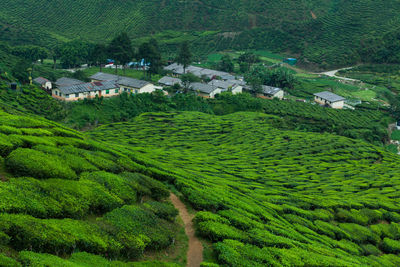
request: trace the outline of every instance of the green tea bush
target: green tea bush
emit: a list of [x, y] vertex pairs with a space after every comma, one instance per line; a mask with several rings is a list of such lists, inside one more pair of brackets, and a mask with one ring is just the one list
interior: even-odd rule
[[119, 244], [97, 226], [83, 221], [76, 221], [68, 219], [58, 220], [51, 219], [47, 220], [41, 220], [25, 215], [16, 215], [2, 214], [0, 217], [0, 229], [11, 237], [13, 241], [11, 245], [14, 249], [21, 250], [28, 249], [32, 249], [37, 252], [58, 253], [70, 253], [76, 249], [100, 254], [109, 253], [113, 255], [118, 254], [121, 244]]
[[170, 193], [166, 186], [161, 182], [154, 179], [148, 176], [136, 173], [133, 173], [125, 172], [120, 175], [123, 177], [128, 181], [130, 182], [139, 184], [144, 191], [141, 193], [149, 195], [156, 200], [160, 200], [169, 197]]
[[0, 131], [1, 133], [9, 135], [10, 134], [22, 134], [22, 131], [19, 129], [11, 126], [5, 125], [0, 125]]
[[118, 163], [117, 165], [117, 161], [114, 157], [112, 160], [105, 158], [103, 154], [98, 151], [89, 151], [91, 152], [86, 151], [84, 154], [84, 158], [92, 164], [101, 170], [117, 173], [121, 172], [123, 169]]
[[342, 229], [350, 235], [350, 240], [352, 240], [358, 244], [369, 242], [373, 244], [377, 244], [380, 240], [379, 236], [374, 233], [368, 228], [357, 224], [351, 223], [340, 223], [339, 226]]
[[383, 251], [387, 252], [388, 253], [396, 254], [400, 253], [400, 241], [391, 239], [389, 238], [384, 238], [381, 246]]
[[244, 231], [257, 227], [259, 228], [263, 228], [263, 224], [262, 224], [243, 215], [239, 212], [232, 210], [222, 210], [224, 211], [219, 211], [218, 214], [228, 219], [232, 225]]
[[144, 207], [150, 210], [156, 215], [160, 218], [172, 222], [174, 221], [179, 212], [178, 211], [171, 203], [165, 203], [153, 201], [148, 201], [143, 204], [143, 208]]
[[162, 219], [150, 210], [136, 206], [125, 206], [114, 210], [104, 215], [102, 221], [116, 228], [119, 233], [126, 236], [126, 237], [143, 235], [145, 237], [150, 241], [145, 243], [151, 249], [160, 249], [169, 246], [172, 242], [174, 235], [172, 230], [173, 226], [172, 224]]
[[21, 131], [23, 135], [40, 136], [53, 136], [53, 134], [52, 132], [45, 129], [35, 128], [20, 128]]
[[125, 178], [115, 174], [102, 171], [93, 172], [87, 173], [82, 174], [80, 180], [87, 180], [95, 182], [100, 184], [106, 188], [110, 193], [120, 198], [126, 203], [132, 203], [136, 202], [137, 198], [136, 193], [136, 184], [129, 181]]
[[378, 256], [382, 254], [382, 252], [375, 246], [371, 244], [364, 244], [366, 245], [361, 245], [361, 247], [363, 250], [363, 254], [367, 256], [372, 255]]
[[212, 240], [215, 241], [220, 241], [224, 239], [230, 239], [241, 240], [243, 241], [248, 239], [246, 233], [232, 226], [225, 224], [213, 221], [205, 221], [197, 224], [197, 233], [202, 236]]
[[95, 166], [90, 163], [85, 159], [79, 155], [74, 154], [70, 153], [70, 147], [68, 146], [60, 148], [57, 148], [53, 146], [38, 145], [34, 147], [34, 149], [40, 151], [60, 157], [65, 164], [67, 165], [78, 174], [82, 172], [92, 171], [96, 171], [98, 170]]
[[58, 157], [53, 155], [49, 155], [42, 152], [31, 149], [22, 148], [18, 148], [9, 155], [6, 160], [6, 165], [9, 170], [15, 174], [21, 176], [33, 176], [39, 178], [55, 178], [72, 179], [76, 179], [77, 177], [76, 173]]
[[0, 156], [7, 156], [14, 148], [14, 144], [8, 140], [7, 136], [3, 137], [3, 135], [0, 135]]
[[12, 258], [5, 256], [7, 255], [1, 254], [0, 255], [0, 266], [5, 267], [18, 267], [22, 266], [19, 262]]
[[201, 222], [210, 221], [218, 222], [220, 223], [229, 224], [229, 220], [225, 218], [220, 216], [220, 215], [205, 211], [200, 211], [198, 212], [197, 212], [193, 220], [194, 223], [197, 224]]

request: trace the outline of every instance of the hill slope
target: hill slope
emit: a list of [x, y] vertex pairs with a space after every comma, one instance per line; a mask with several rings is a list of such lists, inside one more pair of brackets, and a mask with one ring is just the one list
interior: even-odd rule
[[254, 113], [237, 113], [220, 117], [193, 112], [180, 113], [154, 113], [144, 114], [127, 123], [118, 123], [100, 127], [92, 133], [93, 138], [107, 140], [114, 148], [123, 150], [144, 164], [168, 171], [170, 179], [189, 202], [198, 210], [195, 220], [199, 234], [213, 242], [219, 263], [235, 266], [304, 266], [397, 266], [400, 262], [400, 240], [399, 169], [400, 159], [395, 155], [361, 141], [327, 134], [303, 133], [276, 129], [271, 124], [276, 117]]
[[[14, 115], [0, 110], [0, 266], [91, 266], [95, 262], [104, 267], [104, 261], [111, 266], [142, 266], [134, 263], [110, 262], [111, 259], [128, 260], [139, 260], [145, 251], [158, 251], [172, 246], [180, 227], [175, 218], [178, 212], [166, 199], [170, 194], [164, 184], [141, 173], [153, 175], [151, 171], [133, 161], [129, 157], [98, 142], [91, 141], [82, 134], [50, 121], [33, 116]], [[148, 263], [152, 266], [166, 266], [161, 263]], [[53, 255], [63, 256], [63, 260]]]
[[[373, 60], [369, 52], [379, 50], [383, 55], [386, 49], [398, 53], [397, 48], [383, 41], [389, 37], [396, 38], [400, 23], [398, 18], [400, 3], [394, 0], [383, 0], [375, 1], [367, 0], [347, 1], [343, 0], [293, 1], [265, 0], [261, 1], [249, 0], [218, 1], [212, 0], [184, 1], [174, 0], [170, 1], [154, 0], [150, 1], [136, 0], [123, 1], [117, 0], [108, 1], [104, 0], [75, 1], [65, 0], [48, 1], [44, 0], [15, 1], [3, 0], [0, 9], [0, 39], [17, 43], [38, 43], [45, 45], [58, 41], [64, 41], [76, 38], [92, 41], [107, 41], [121, 31], [126, 31], [133, 37], [147, 36], [168, 31], [159, 37], [165, 41], [164, 49], [185, 39], [190, 39], [199, 51], [232, 48], [245, 49], [252, 48], [272, 49], [302, 54], [305, 62], [310, 61], [318, 64], [333, 65], [348, 64], [363, 60]], [[205, 31], [214, 31], [227, 32], [228, 34], [209, 33], [200, 34]], [[387, 61], [387, 57], [382, 55], [374, 60]], [[184, 31], [192, 31], [190, 35], [182, 35]]]

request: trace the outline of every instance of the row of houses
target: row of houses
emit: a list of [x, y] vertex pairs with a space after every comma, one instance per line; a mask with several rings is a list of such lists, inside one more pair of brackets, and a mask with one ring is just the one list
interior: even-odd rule
[[146, 93], [151, 93], [157, 90], [161, 90], [163, 88], [149, 82], [132, 78], [105, 73], [99, 72], [90, 77], [91, 82], [85, 82], [75, 79], [65, 77], [58, 79], [55, 83], [56, 87], [51, 89], [51, 93], [54, 98], [65, 101], [72, 101], [81, 100], [86, 98], [103, 97], [110, 97], [118, 95], [124, 92], [133, 94]]
[[[75, 79], [63, 77], [57, 80], [54, 89], [52, 82], [42, 77], [34, 79], [34, 82], [39, 85], [57, 99], [65, 101], [74, 101], [87, 98], [102, 97], [110, 97], [118, 95], [124, 92], [132, 94], [151, 93], [157, 90], [161, 90], [165, 87], [173, 86], [177, 84], [182, 87], [184, 86], [183, 81], [177, 77], [184, 73], [181, 65], [175, 63], [163, 68], [171, 72], [176, 77], [164, 76], [158, 81], [159, 87], [149, 82], [122, 76], [99, 72], [90, 76], [91, 82], [85, 82]], [[236, 77], [228, 73], [207, 69], [192, 66], [188, 66], [187, 71], [192, 73], [197, 76], [212, 79], [207, 83], [201, 83], [197, 82], [189, 84], [189, 89], [197, 93], [200, 97], [213, 98], [218, 94], [229, 91], [233, 94], [237, 94], [246, 91], [252, 92], [252, 88], [246, 84], [241, 77]], [[339, 109], [344, 107], [345, 98], [324, 90], [324, 92], [314, 94], [314, 101], [321, 105]], [[280, 88], [262, 85], [261, 92], [256, 95], [262, 98], [274, 98], [283, 99], [285, 92]]]
[[[176, 77], [170, 77], [166, 76], [159, 80], [159, 84], [166, 86], [172, 86], [176, 84], [183, 86], [182, 81], [177, 77], [186, 73], [190, 73], [200, 78], [209, 78], [211, 81], [207, 83], [193, 83], [189, 85], [189, 89], [193, 90], [203, 97], [212, 98], [217, 94], [228, 91], [234, 94], [242, 93], [244, 91], [252, 91], [251, 87], [246, 84], [242, 77], [236, 77], [228, 73], [194, 66], [188, 66], [184, 72], [183, 66], [176, 63], [171, 64], [163, 69], [170, 72]], [[262, 92], [257, 95], [258, 97], [267, 98], [277, 98], [282, 99], [284, 96], [284, 91], [280, 88], [263, 85], [262, 88]]]
[[[190, 65], [186, 67], [186, 69], [183, 68], [183, 65], [176, 63], [174, 63], [165, 67], [164, 66], [164, 70], [168, 71], [174, 74], [175, 75], [181, 75], [186, 73], [190, 73], [200, 78], [206, 77], [212, 80], [217, 78], [223, 80], [235, 80], [236, 78], [235, 76], [229, 73], [225, 72], [208, 69]], [[239, 77], [240, 80], [243, 77]]]

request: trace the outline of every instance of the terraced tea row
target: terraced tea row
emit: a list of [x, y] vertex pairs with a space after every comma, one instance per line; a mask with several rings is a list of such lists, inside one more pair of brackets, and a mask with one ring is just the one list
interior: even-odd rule
[[398, 156], [364, 142], [328, 134], [304, 133], [277, 129], [273, 125], [277, 118], [273, 116], [254, 113], [236, 113], [220, 117], [193, 112], [180, 113], [154, 113], [144, 114], [127, 123], [118, 123], [100, 127], [91, 133], [92, 138], [108, 141], [115, 149], [122, 151], [136, 161], [164, 172], [162, 178], [171, 181], [193, 207], [200, 210], [195, 219], [198, 234], [213, 242], [219, 263], [237, 266], [297, 266], [302, 265], [325, 266], [397, 266], [400, 262], [399, 253], [400, 235], [399, 174], [398, 166], [400, 162]]

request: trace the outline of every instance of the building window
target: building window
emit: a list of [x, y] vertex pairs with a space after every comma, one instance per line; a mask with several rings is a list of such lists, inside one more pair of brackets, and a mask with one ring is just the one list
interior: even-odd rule
[[75, 97], [79, 97], [79, 93], [75, 93]]
[[110, 90], [106, 90], [106, 94], [109, 94], [110, 92]]
[[56, 96], [57, 94], [58, 96], [58, 92], [56, 91], [54, 91]]
[[69, 94], [66, 94], [65, 97], [68, 98], [69, 98]]
[[127, 92], [129, 90], [126, 88], [124, 88], [124, 91]]
[[116, 94], [119, 93], [119, 89], [115, 89], [115, 92]]

